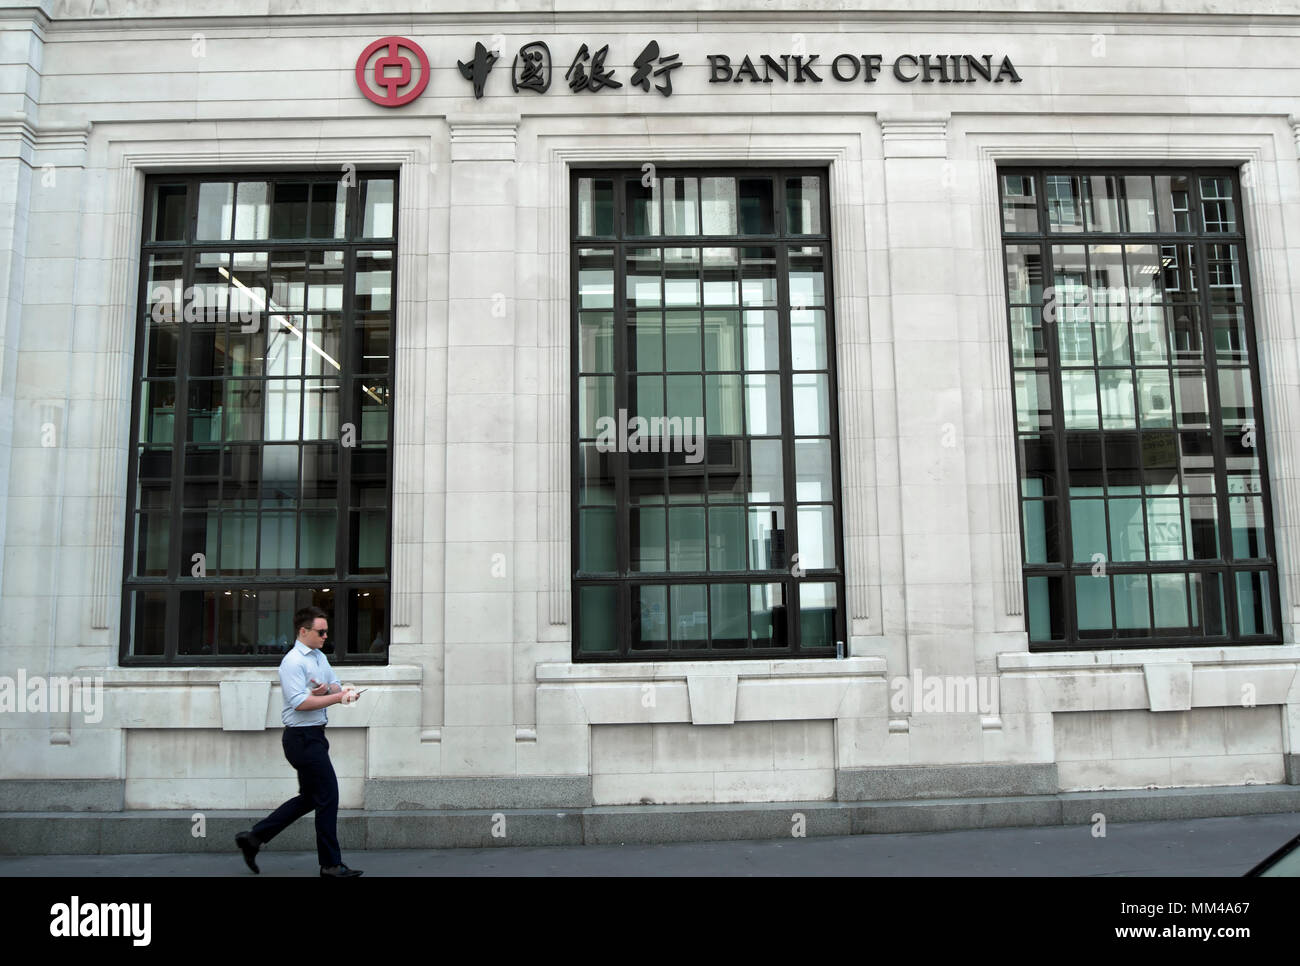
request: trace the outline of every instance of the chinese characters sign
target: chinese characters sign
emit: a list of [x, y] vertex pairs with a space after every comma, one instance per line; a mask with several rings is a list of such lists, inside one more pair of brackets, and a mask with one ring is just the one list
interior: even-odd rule
[[[874, 83], [886, 64], [882, 54], [840, 54], [823, 64], [818, 54], [743, 55], [738, 59], [722, 54], [706, 54], [708, 84], [753, 83], [821, 83], [828, 78], [839, 83]], [[356, 63], [356, 80], [365, 97], [384, 107], [399, 107], [416, 99], [428, 85], [432, 65], [417, 42], [391, 35], [367, 45]], [[973, 83], [980, 80], [990, 83], [1018, 83], [1022, 80], [1008, 56], [996, 62], [992, 54], [901, 54], [890, 65], [892, 76], [902, 83]], [[607, 66], [610, 49], [608, 43], [594, 50], [585, 42], [579, 44], [561, 79], [573, 94], [623, 89], [625, 82], [617, 77], [619, 68]], [[678, 53], [665, 52], [657, 41], [650, 40], [633, 59], [627, 92], [657, 93], [666, 98], [673, 94], [673, 72], [685, 67]], [[548, 43], [534, 40], [521, 46], [512, 58], [510, 76], [512, 91], [545, 94], [551, 89], [555, 68]], [[502, 60], [502, 54], [477, 42], [471, 57], [456, 63], [461, 77], [470, 84], [475, 100], [482, 98], [494, 67]]]

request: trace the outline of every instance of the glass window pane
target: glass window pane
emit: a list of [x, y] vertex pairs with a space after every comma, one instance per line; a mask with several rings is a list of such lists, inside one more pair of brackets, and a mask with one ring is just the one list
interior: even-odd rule
[[704, 416], [702, 389], [702, 379], [699, 375], [683, 376], [670, 376], [666, 380], [667, 385], [666, 390], [667, 415], [670, 419], [677, 418], [693, 420], [698, 419], [702, 420]]
[[300, 182], [275, 182], [273, 186], [271, 210], [271, 239], [304, 238], [307, 234], [307, 222], [309, 191], [309, 184]]
[[800, 646], [805, 649], [824, 647], [835, 647], [838, 622], [838, 598], [836, 585], [832, 583], [801, 583], [799, 587], [800, 627]]
[[[1060, 374], [1065, 415], [1064, 423], [1067, 429], [1098, 429], [1098, 412], [1096, 374], [1092, 371], [1065, 371]], [[1039, 428], [1031, 424], [1022, 427], [1028, 429]], [[1046, 386], [1039, 389], [1046, 394]], [[1050, 426], [1050, 420], [1043, 425]]]
[[1219, 573], [1193, 573], [1188, 575], [1192, 612], [1192, 623], [1198, 626], [1202, 633], [1208, 636], [1218, 636], [1226, 633], [1225, 620], [1225, 605], [1223, 579]]
[[733, 248], [704, 248], [702, 252], [703, 268], [703, 304], [711, 306], [737, 306], [740, 300], [739, 261], [738, 250]]
[[726, 374], [724, 375], [707, 375], [705, 381], [706, 403], [706, 433], [711, 436], [718, 435], [740, 435], [743, 431], [743, 415], [741, 381], [742, 377], [738, 374]]
[[830, 420], [829, 377], [821, 374], [804, 374], [792, 376], [793, 389], [794, 431], [797, 435], [829, 435], [831, 431]]
[[1107, 529], [1105, 512], [1106, 506], [1104, 500], [1094, 499], [1071, 499], [1070, 504], [1070, 520], [1073, 548], [1073, 558], [1076, 563], [1097, 563], [1111, 559], [1106, 535]]
[[711, 371], [738, 371], [744, 368], [741, 353], [741, 323], [739, 311], [706, 310], [703, 314], [704, 344], [704, 357], [705, 369]]
[[[1016, 372], [1014, 376], [1014, 387], [1016, 403], [1017, 427], [1020, 431], [1032, 431], [1040, 429], [1050, 429], [1052, 425], [1052, 408], [1051, 385], [1048, 375], [1044, 373]], [[1095, 389], [1094, 388], [1092, 406], [1094, 427], [1096, 419]]]
[[1164, 369], [1137, 369], [1138, 384], [1139, 415], [1143, 428], [1166, 427], [1173, 425], [1172, 395], [1169, 373]]
[[1269, 572], [1254, 571], [1235, 574], [1239, 631], [1243, 635], [1272, 635], [1276, 633], [1273, 617], [1273, 578]]
[[1027, 586], [1026, 603], [1028, 615], [1029, 637], [1031, 641], [1038, 642], [1058, 641], [1065, 639], [1064, 598], [1061, 577], [1029, 577], [1026, 582]]
[[159, 242], [168, 241], [184, 241], [186, 232], [186, 204], [188, 187], [182, 183], [175, 185], [158, 185], [154, 187], [151, 201], [150, 240]]
[[578, 231], [579, 236], [609, 236], [614, 234], [614, 182], [610, 179], [579, 178], [578, 194], [579, 226]]
[[[657, 308], [663, 305], [660, 249], [632, 249], [627, 252], [626, 271], [626, 300], [629, 309]], [[612, 273], [609, 277], [609, 302], [588, 304], [584, 302], [582, 307], [612, 307]], [[602, 298], [598, 293], [604, 280], [598, 276], [592, 276], [593, 299]]]
[[199, 185], [198, 215], [195, 236], [197, 240], [223, 240], [230, 239], [231, 235], [234, 186], [232, 182], [205, 182]]
[[388, 311], [392, 306], [392, 251], [358, 251], [356, 258], [356, 272], [355, 276], [356, 304], [358, 311], [365, 312]]
[[833, 498], [831, 452], [830, 440], [825, 439], [799, 439], [795, 443], [796, 499], [802, 502], [830, 502]]
[[709, 570], [744, 570], [747, 566], [745, 509], [741, 506], [714, 506], [708, 510], [709, 532]]
[[306, 309], [313, 311], [343, 311], [343, 283], [344, 253], [340, 251], [328, 251], [309, 253], [307, 277], [307, 294]]
[[742, 304], [749, 308], [772, 307], [777, 304], [777, 268], [774, 248], [743, 248], [741, 252], [741, 284]]
[[1127, 221], [1127, 230], [1131, 232], [1152, 232], [1157, 231], [1155, 197], [1150, 176], [1125, 176], [1122, 180]]
[[168, 576], [168, 561], [170, 550], [170, 518], [169, 509], [161, 512], [138, 513], [136, 517], [136, 531], [135, 538], [136, 554], [135, 575], [163, 577]]
[[614, 363], [614, 316], [612, 312], [579, 312], [579, 369], [583, 372], [608, 373], [613, 371]]
[[333, 511], [304, 511], [301, 518], [301, 524], [299, 556], [299, 569], [306, 573], [321, 574], [331, 574], [335, 572], [337, 512]]
[[1147, 501], [1147, 521], [1151, 560], [1181, 560], [1187, 558], [1183, 541], [1182, 508], [1181, 501], [1176, 498], [1151, 499]]
[[737, 233], [737, 207], [735, 178], [730, 177], [706, 177], [701, 180], [702, 226], [703, 235], [732, 235]]
[[1185, 232], [1190, 231], [1190, 182], [1186, 175], [1162, 176], [1158, 175], [1154, 178], [1156, 191], [1160, 231]]
[[1056, 459], [1052, 436], [1022, 436], [1019, 441], [1021, 484], [1022, 495], [1026, 497], [1056, 496]]
[[836, 567], [836, 556], [834, 542], [834, 519], [833, 508], [829, 506], [808, 506], [800, 505], [797, 512], [799, 543], [800, 567], [805, 570], [814, 570]]
[[1038, 306], [1043, 303], [1044, 269], [1041, 246], [1035, 245], [1006, 245], [1005, 249], [1008, 296], [1011, 304], [1026, 304]]
[[650, 179], [650, 185], [643, 184], [642, 180], [631, 178], [625, 182], [627, 225], [627, 234], [633, 236], [659, 235], [659, 191], [660, 181], [656, 178]]
[[1025, 559], [1025, 563], [1053, 563], [1060, 562], [1060, 537], [1055, 515], [1056, 500], [1025, 500], [1022, 505], [1022, 519]]
[[1236, 231], [1236, 211], [1231, 179], [1224, 176], [1200, 177], [1200, 184], [1204, 229], [1208, 233], [1228, 233]]
[[1145, 631], [1151, 627], [1148, 574], [1127, 574], [1113, 576], [1116, 626], [1119, 636], [1131, 636], [1125, 631]]
[[1220, 368], [1218, 371], [1221, 414], [1225, 432], [1235, 435], [1241, 435], [1246, 424], [1254, 422], [1254, 408], [1250, 369]]
[[633, 313], [633, 334], [628, 343], [629, 359], [628, 368], [633, 371], [654, 372], [663, 372], [663, 317], [661, 312], [655, 311], [650, 312], [643, 311]]
[[577, 594], [578, 598], [579, 650], [586, 653], [613, 651], [618, 650], [617, 590], [612, 586], [578, 587]]
[[[595, 438], [603, 431], [611, 431], [614, 418], [614, 379], [609, 376], [584, 376], [579, 378], [579, 433], [582, 438]], [[607, 421], [603, 423], [599, 422], [603, 416]]]
[[630, 510], [629, 520], [631, 531], [631, 553], [630, 570], [640, 572], [660, 572], [667, 569], [667, 548], [666, 511], [661, 507], [635, 507]]
[[798, 310], [825, 305], [825, 286], [823, 261], [820, 246], [807, 246], [802, 248], [791, 250], [789, 257], [789, 287], [790, 303], [793, 310]]
[[615, 501], [615, 477], [612, 462], [615, 457], [611, 452], [601, 450], [599, 444], [587, 443], [580, 443], [578, 447], [578, 499], [580, 504], [592, 504], [613, 505]]
[[672, 371], [701, 371], [702, 333], [701, 313], [697, 310], [690, 311], [672, 310], [664, 313], [667, 370]]
[[786, 585], [778, 583], [749, 585], [749, 616], [750, 638], [754, 647], [783, 647], [788, 645], [788, 619], [786, 599]]
[[772, 234], [775, 230], [774, 220], [773, 185], [771, 178], [739, 178], [738, 183], [738, 207], [739, 233], [743, 235], [764, 234]]
[[310, 238], [341, 239], [346, 237], [346, 210], [347, 189], [336, 181], [314, 183], [311, 187], [310, 228]]
[[1120, 231], [1117, 178], [1107, 176], [1090, 176], [1086, 179], [1089, 183], [1087, 203], [1084, 207], [1088, 214], [1088, 231], [1115, 232]]
[[1110, 592], [1110, 583], [1104, 575], [1096, 576], [1088, 575], [1074, 577], [1076, 604], [1076, 618], [1080, 633], [1095, 632], [1088, 635], [1093, 637], [1100, 636], [1096, 632], [1102, 632], [1101, 636], [1109, 636], [1113, 628]]
[[784, 511], [782, 507], [776, 506], [749, 507], [748, 516], [749, 556], [751, 569], [763, 570], [770, 569], [784, 569], [786, 565]]
[[628, 479], [628, 500], [630, 504], [662, 504], [666, 502], [667, 488], [665, 455], [661, 452], [627, 453]]
[[665, 248], [663, 252], [664, 282], [664, 306], [698, 306], [702, 304], [701, 281], [700, 277], [701, 265], [700, 248]]
[[1247, 338], [1244, 305], [1215, 303], [1211, 307], [1211, 313], [1215, 354], [1218, 365], [1237, 365], [1246, 364], [1250, 362], [1249, 343]]
[[[170, 381], [145, 381], [141, 386], [139, 425], [139, 441], [150, 443], [170, 443], [173, 439], [176, 404], [176, 384]], [[202, 422], [199, 429], [207, 430], [207, 424]]]
[[633, 585], [631, 589], [632, 632], [631, 639], [631, 648], [635, 650], [665, 650], [668, 642], [668, 608], [667, 587], [662, 585]]
[[1151, 574], [1151, 586], [1154, 615], [1156, 627], [1175, 629], [1185, 632], [1190, 631], [1186, 574]]
[[792, 365], [795, 370], [823, 370], [828, 368], [829, 362], [824, 309], [791, 310], [791, 341]]
[[746, 646], [748, 641], [748, 589], [746, 584], [712, 584], [710, 588], [710, 645], [716, 648], [741, 648]]
[[779, 333], [777, 321], [777, 313], [773, 311], [745, 310], [743, 315], [745, 370], [775, 370], [779, 368]]
[[669, 589], [670, 607], [670, 644], [675, 647], [697, 648], [704, 647], [708, 637], [708, 605], [706, 584], [694, 585], [671, 585]]
[[1045, 179], [1045, 201], [1047, 210], [1049, 230], [1055, 232], [1080, 232], [1084, 230], [1084, 206], [1086, 199], [1085, 195], [1088, 179], [1058, 174], [1048, 174]]
[[670, 507], [668, 511], [668, 545], [669, 568], [676, 571], [704, 571], [707, 567], [707, 547], [705, 527], [705, 509], [701, 507]]
[[[648, 420], [665, 417], [664, 386], [663, 376], [636, 376], [629, 379], [628, 415], [630, 419], [636, 415]], [[609, 403], [611, 415], [613, 402], [611, 397]]]
[[362, 181], [361, 186], [362, 222], [362, 236], [366, 238], [390, 238], [394, 236], [395, 186], [393, 179], [378, 179], [370, 178]]
[[1029, 175], [1003, 174], [1002, 179], [1002, 196], [1003, 230], [1008, 233], [1023, 232], [1037, 232], [1039, 229], [1035, 178]]
[[1237, 245], [1208, 245], [1205, 266], [1205, 271], [1212, 303], [1239, 303], [1243, 301], [1242, 280]]
[[579, 511], [579, 569], [586, 573], [613, 572], [616, 568], [615, 539], [615, 514], [613, 508], [584, 508]]
[[774, 435], [781, 432], [780, 379], [775, 375], [756, 375], [746, 374], [744, 380], [746, 415], [746, 432], [750, 435]]
[[[1044, 339], [1041, 312], [1031, 307], [1014, 307], [1008, 310], [1011, 333], [1012, 364], [1017, 367], [1024, 366], [1046, 367], [1048, 363], [1047, 351]], [[1088, 334], [1089, 356], [1091, 353], [1091, 335], [1089, 327]]]
[[784, 499], [784, 470], [782, 458], [782, 441], [778, 439], [770, 440], [753, 440], [749, 442], [751, 478], [748, 500], [754, 503], [782, 503]]
[[1239, 474], [1229, 474], [1227, 480], [1231, 532], [1232, 554], [1234, 559], [1264, 558], [1268, 556], [1265, 538], [1265, 522], [1263, 501], [1258, 494], [1263, 490], [1258, 477]]
[[822, 233], [821, 216], [821, 178], [816, 176], [789, 177], [785, 181], [787, 230], [788, 234], [818, 234]]
[[[578, 308], [583, 309], [612, 309], [614, 304], [614, 275], [613, 254], [610, 249], [580, 249], [578, 263]], [[658, 305], [658, 274], [656, 269], [653, 281], [655, 292], [654, 304]], [[629, 293], [630, 297], [633, 276], [629, 274]]]
[[699, 203], [698, 190], [698, 180], [693, 177], [664, 177], [662, 181], [664, 216], [664, 235], [694, 235], [699, 233], [698, 208]]
[[1103, 369], [1100, 373], [1100, 384], [1102, 423], [1103, 428], [1135, 428], [1134, 391], [1132, 374], [1130, 370]]
[[270, 212], [269, 196], [270, 186], [267, 182], [241, 182], [236, 186], [235, 199], [234, 238], [238, 240], [263, 240], [269, 238]]

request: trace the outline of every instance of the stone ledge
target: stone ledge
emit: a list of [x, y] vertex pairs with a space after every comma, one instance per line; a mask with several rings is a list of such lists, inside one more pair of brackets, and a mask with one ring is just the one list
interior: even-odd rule
[[916, 799], [960, 799], [972, 797], [993, 797], [1051, 795], [1059, 791], [1056, 763], [957, 764], [943, 765], [887, 766], [841, 769], [836, 771], [836, 799], [842, 802], [911, 800]]
[[119, 812], [125, 808], [125, 781], [120, 779], [0, 779], [0, 812], [92, 811], [99, 812]]
[[364, 806], [369, 811], [471, 809], [583, 808], [593, 804], [591, 776], [532, 776], [493, 778], [367, 779], [364, 786]]
[[[468, 848], [595, 844], [647, 844], [668, 842], [785, 839], [801, 831], [806, 837], [967, 829], [1091, 824], [1097, 812], [1113, 823], [1293, 812], [1300, 816], [1300, 788], [1289, 785], [1269, 785], [877, 802], [802, 802], [703, 805], [615, 806], [557, 809], [339, 811], [338, 830], [342, 850]], [[195, 837], [191, 811], [127, 811], [108, 813], [0, 812], [0, 855], [228, 852], [238, 862], [233, 836], [264, 817], [264, 811], [207, 811], [204, 837]], [[310, 819], [300, 820], [265, 848], [270, 851], [314, 851], [314, 828]]]

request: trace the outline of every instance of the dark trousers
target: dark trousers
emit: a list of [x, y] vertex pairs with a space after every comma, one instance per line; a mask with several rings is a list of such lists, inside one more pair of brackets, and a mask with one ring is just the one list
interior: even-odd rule
[[323, 726], [285, 727], [282, 740], [285, 756], [298, 773], [299, 794], [286, 802], [252, 829], [252, 835], [262, 843], [268, 842], [300, 817], [314, 810], [319, 864], [324, 868], [342, 864], [336, 829], [339, 796], [337, 779], [330, 760]]

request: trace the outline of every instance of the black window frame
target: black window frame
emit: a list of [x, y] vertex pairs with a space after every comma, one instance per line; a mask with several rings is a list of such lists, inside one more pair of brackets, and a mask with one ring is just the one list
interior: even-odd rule
[[[571, 656], [574, 663], [835, 658], [847, 641], [848, 626], [846, 593], [838, 364], [834, 296], [829, 170], [823, 165], [741, 163], [723, 166], [657, 165], [650, 171], [643, 166], [574, 166], [570, 172], [570, 419], [570, 576], [572, 628]], [[614, 410], [627, 406], [628, 314], [626, 284], [627, 248], [775, 248], [777, 252], [777, 325], [779, 333], [783, 506], [785, 513], [785, 568], [763, 570], [685, 570], [631, 571], [626, 453], [617, 453], [615, 520], [617, 576], [582, 576], [579, 567], [580, 500], [579, 353], [579, 250], [586, 248], [614, 249]], [[789, 252], [800, 245], [819, 245], [823, 253], [833, 520], [834, 567], [793, 573], [793, 554], [798, 553], [798, 502], [796, 489], [792, 389], [793, 368], [790, 329]], [[702, 585], [710, 615], [713, 605], [710, 584], [776, 584], [785, 586], [786, 645], [777, 647], [709, 648], [680, 648], [668, 641], [662, 649], [631, 649], [631, 590], [633, 585]], [[646, 178], [770, 177], [773, 183], [773, 233], [722, 235], [695, 235], [664, 235], [662, 213], [659, 234], [639, 235], [629, 232], [626, 184]], [[610, 585], [617, 589], [617, 650], [581, 652], [582, 633], [579, 588]], [[799, 586], [827, 583], [835, 587], [834, 643], [821, 647], [802, 648]], [[614, 180], [613, 235], [579, 235], [579, 184], [583, 178]], [[786, 178], [820, 177], [820, 233], [790, 234], [787, 227]]]
[[[297, 597], [294, 609], [314, 603], [329, 614], [330, 634], [323, 650], [335, 665], [387, 666], [392, 627], [394, 444], [394, 387], [397, 374], [398, 279], [400, 178], [395, 168], [349, 170], [341, 179], [337, 170], [211, 170], [187, 172], [154, 172], [146, 175], [143, 197], [133, 352], [130, 443], [124, 531], [119, 664], [126, 667], [278, 666], [285, 652], [241, 653], [179, 653], [182, 592], [202, 591], [222, 593], [293, 592]], [[373, 376], [388, 385], [383, 466], [386, 481], [384, 565], [381, 573], [349, 573], [356, 548], [351, 462], [339, 436], [334, 439], [338, 452], [334, 574], [262, 574], [194, 577], [180, 537], [188, 437], [190, 336], [178, 338], [174, 380], [176, 401], [171, 442], [172, 460], [166, 577], [133, 575], [140, 550], [136, 545], [141, 452], [150, 444], [140, 441], [142, 392], [146, 381], [150, 256], [171, 252], [182, 254], [184, 280], [192, 286], [196, 257], [201, 253], [280, 253], [305, 255], [305, 272], [314, 253], [343, 251], [343, 271], [339, 425], [361, 426], [361, 410], [354, 410], [349, 385], [371, 375], [352, 359], [361, 337], [356, 303], [357, 252], [390, 250], [391, 278], [386, 374]], [[200, 185], [214, 182], [266, 182], [270, 184], [337, 184], [346, 192], [344, 237], [272, 236], [275, 214], [273, 197], [268, 199], [267, 237], [252, 239], [197, 239]], [[163, 654], [132, 654], [135, 615], [132, 598], [145, 590], [166, 594]], [[155, 190], [163, 186], [185, 186], [184, 238], [153, 241]], [[363, 236], [362, 186], [371, 181], [392, 181], [392, 231], [386, 236]], [[357, 632], [352, 595], [383, 593], [382, 653], [369, 652], [362, 640], [348, 646]], [[305, 439], [302, 425], [298, 436], [300, 481], [305, 446], [325, 444], [325, 439]], [[261, 435], [255, 441], [237, 440], [237, 444], [264, 446], [269, 442]], [[290, 646], [295, 639], [291, 622], [282, 631]], [[308, 230], [313, 205], [306, 205], [303, 232]], [[361, 438], [354, 449], [377, 449]], [[269, 375], [241, 376], [265, 384]], [[292, 511], [298, 521], [306, 511], [300, 504]], [[216, 442], [219, 451], [233, 441]]]
[[[1016, 442], [1016, 500], [1025, 624], [1031, 652], [1237, 646], [1282, 643], [1281, 604], [1273, 502], [1250, 265], [1251, 254], [1239, 171], [1235, 168], [1203, 163], [1108, 163], [1104, 161], [1047, 163], [1025, 161], [997, 166], [999, 249], [1011, 376], [1013, 435]], [[1213, 447], [1218, 557], [1199, 559], [1185, 542], [1185, 558], [1172, 560], [1105, 561], [1106, 576], [1211, 573], [1221, 576], [1223, 635], [1156, 634], [1153, 591], [1147, 590], [1150, 623], [1145, 636], [1121, 636], [1115, 614], [1115, 592], [1111, 586], [1112, 637], [1082, 637], [1079, 630], [1074, 578], [1092, 574], [1092, 563], [1073, 561], [1067, 434], [1096, 435], [1104, 448], [1107, 432], [1142, 432], [1140, 393], [1135, 382], [1134, 430], [1108, 430], [1100, 420], [1098, 430], [1066, 429], [1060, 341], [1053, 328], [1061, 323], [1039, 321], [1047, 357], [1046, 367], [1054, 421], [1049, 430], [1021, 430], [1015, 391], [1015, 375], [1031, 368], [1016, 366], [1013, 309], [1028, 303], [1012, 303], [1006, 250], [1011, 245], [1039, 245], [1043, 291], [1056, 284], [1052, 246], [1148, 245], [1163, 246], [1195, 246], [1197, 270], [1204, 280], [1197, 295], [1210, 436]], [[1212, 308], [1208, 247], [1215, 244], [1236, 245], [1238, 253], [1244, 330], [1249, 354], [1254, 430], [1261, 489], [1265, 556], [1233, 558], [1228, 465], [1219, 384], [1220, 369]], [[1130, 231], [1123, 197], [1114, 199], [1123, 231], [1080, 230], [1052, 231], [1048, 215], [1047, 180], [1049, 176], [1098, 177], [1157, 177], [1188, 176], [1187, 230], [1160, 228], [1149, 232]], [[1029, 563], [1025, 532], [1025, 456], [1020, 438], [1048, 433], [1053, 436], [1057, 541], [1061, 563]], [[1060, 577], [1064, 639], [1034, 640], [1030, 620], [1030, 580], [1036, 577]], [[1237, 574], [1261, 573], [1268, 582], [1272, 634], [1238, 634]], [[1007, 176], [1034, 179], [1038, 231], [1008, 230], [1004, 189]], [[1234, 231], [1207, 231], [1202, 194], [1202, 178], [1228, 178], [1235, 207]], [[1091, 365], [1066, 368], [1098, 374], [1104, 366], [1096, 361]], [[1175, 419], [1168, 431], [1178, 437], [1183, 431]], [[1109, 485], [1102, 481], [1103, 499], [1109, 503]], [[1130, 367], [1141, 368], [1130, 350]], [[1139, 500], [1150, 500], [1144, 488]], [[1194, 592], [1188, 580], [1189, 604]]]

